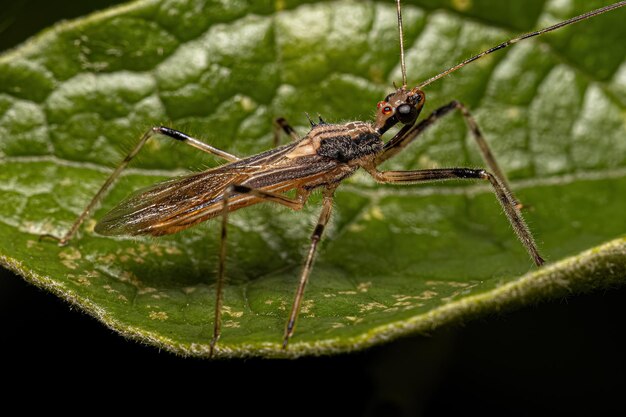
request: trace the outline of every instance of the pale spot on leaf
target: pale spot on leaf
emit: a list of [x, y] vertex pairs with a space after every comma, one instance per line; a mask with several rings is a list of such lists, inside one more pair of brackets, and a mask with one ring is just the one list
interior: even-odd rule
[[228, 328], [239, 328], [240, 326], [240, 322], [232, 320], [225, 320], [223, 323], [223, 327]]
[[366, 228], [365, 227], [363, 224], [357, 223], [352, 223], [348, 228], [349, 231], [355, 233], [357, 233], [362, 231]]
[[472, 0], [453, 0], [452, 3], [452, 7], [458, 11], [463, 12], [467, 11], [468, 10], [473, 7], [472, 2]]
[[308, 299], [306, 299], [302, 302], [301, 307], [301, 313], [309, 315], [309, 317], [310, 317], [314, 316], [310, 314], [311, 310], [314, 306], [314, 300]]
[[233, 317], [238, 318], [243, 316], [243, 311], [234, 311], [232, 308], [232, 307], [224, 305], [222, 308], [222, 314], [225, 316], [229, 316]]
[[166, 312], [160, 311], [150, 311], [149, 316], [150, 319], [155, 320], [163, 321], [168, 319], [168, 316]]
[[363, 216], [364, 220], [369, 220], [367, 221], [374, 219], [378, 220], [382, 220], [384, 219], [384, 215], [380, 207], [378, 206], [372, 206], [368, 212]]
[[140, 295], [153, 293], [159, 291], [155, 288], [151, 287], [143, 287], [138, 290], [138, 294], [140, 294]]
[[82, 256], [80, 252], [75, 248], [70, 247], [70, 248], [65, 249], [59, 253], [59, 257], [64, 265], [69, 269], [75, 270], [78, 266], [75, 260], [81, 259]]
[[362, 313], [370, 311], [374, 309], [384, 309], [387, 307], [386, 306], [378, 302], [369, 302], [371, 303], [363, 304], [358, 304], [359, 312]]

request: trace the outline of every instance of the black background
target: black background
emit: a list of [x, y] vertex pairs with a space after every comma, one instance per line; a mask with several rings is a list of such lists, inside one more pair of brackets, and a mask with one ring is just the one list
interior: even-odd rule
[[[0, 395], [5, 407], [12, 391], [29, 395], [28, 407], [42, 401], [43, 393], [63, 393], [45, 406], [73, 409], [85, 398], [109, 406], [123, 399], [133, 406], [176, 404], [181, 408], [198, 407], [203, 414], [226, 414], [215, 410], [223, 406], [233, 414], [267, 411], [290, 415], [313, 414], [332, 415], [402, 416], [467, 414], [472, 411], [487, 415], [626, 415], [626, 386], [624, 328], [626, 288], [561, 299], [439, 330], [430, 335], [407, 338], [386, 345], [349, 355], [293, 360], [243, 360], [211, 361], [181, 358], [122, 338], [96, 321], [53, 296], [28, 284], [10, 272], [0, 268], [0, 376], [7, 386]], [[4, 2], [0, 12], [0, 51], [13, 47], [41, 29], [60, 19], [75, 17], [117, 2], [109, 0], [61, 1], [20, 0]]]

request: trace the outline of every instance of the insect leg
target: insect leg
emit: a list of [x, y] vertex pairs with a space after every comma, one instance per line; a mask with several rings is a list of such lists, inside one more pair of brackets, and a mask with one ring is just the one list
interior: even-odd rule
[[481, 169], [457, 168], [420, 170], [414, 171], [379, 171], [374, 167], [366, 168], [376, 181], [383, 183], [416, 183], [441, 180], [456, 179], [477, 179], [489, 181], [493, 188], [497, 198], [501, 205], [507, 217], [519, 239], [526, 249], [537, 266], [543, 265], [544, 260], [540, 255], [533, 237], [524, 220], [516, 204], [516, 200], [495, 175]]
[[158, 126], [150, 129], [143, 135], [137, 144], [123, 160], [108, 178], [83, 211], [77, 218], [63, 237], [59, 238], [49, 234], [40, 235], [40, 240], [44, 238], [50, 238], [58, 241], [59, 246], [63, 246], [67, 244], [90, 213], [106, 194], [111, 186], [130, 162], [138, 153], [149, 139], [156, 135], [163, 135], [187, 144], [205, 152], [212, 154], [229, 161], [236, 161], [240, 158], [204, 143], [179, 131], [162, 126]]
[[406, 126], [398, 132], [395, 137], [385, 144], [384, 151], [377, 159], [376, 163], [377, 165], [396, 155], [412, 142], [415, 138], [441, 118], [454, 110], [459, 110], [463, 116], [480, 150], [482, 157], [489, 169], [498, 179], [507, 190], [511, 190], [506, 177], [506, 176], [500, 167], [477, 123], [465, 105], [454, 99], [452, 102], [433, 111], [429, 116], [413, 126]]
[[222, 217], [219, 260], [214, 319], [214, 330], [213, 337], [210, 343], [210, 351], [209, 356], [213, 355], [215, 347], [221, 335], [221, 312], [223, 304], [223, 289], [225, 281], [225, 267], [227, 244], [227, 230], [229, 210], [229, 201], [234, 195], [249, 194], [261, 199], [277, 203], [295, 210], [300, 210], [304, 205], [310, 194], [310, 190], [298, 189], [296, 198], [292, 199], [280, 194], [257, 189], [242, 185], [230, 185], [223, 194], [222, 213]]
[[274, 138], [273, 144], [276, 148], [280, 143], [280, 137], [281, 131], [290, 136], [293, 141], [297, 141], [301, 139], [291, 125], [287, 122], [285, 118], [279, 117], [274, 120], [274, 132], [273, 130]]
[[299, 284], [296, 293], [289, 318], [287, 322], [283, 339], [283, 349], [286, 349], [289, 341], [295, 330], [296, 321], [299, 314], [304, 292], [312, 267], [315, 254], [324, 229], [330, 217], [335, 187], [325, 189], [324, 194], [322, 210], [317, 224], [311, 236], [311, 241], [307, 257], [301, 273]]
[[207, 144], [180, 131], [162, 126], [154, 127], [145, 134], [151, 136], [156, 134], [160, 134], [182, 142], [207, 153], [217, 156], [230, 162], [234, 162], [240, 160], [240, 158], [236, 156], [224, 151]]

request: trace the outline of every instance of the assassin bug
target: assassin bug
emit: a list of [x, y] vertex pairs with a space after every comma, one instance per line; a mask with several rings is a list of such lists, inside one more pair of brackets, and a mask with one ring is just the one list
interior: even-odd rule
[[[418, 117], [425, 103], [424, 87], [478, 59], [525, 39], [537, 36], [626, 5], [624, 1], [589, 12], [543, 29], [516, 37], [478, 54], [432, 77], [412, 88], [407, 87], [400, 0], [396, 0], [400, 47], [402, 85], [378, 103], [374, 122], [355, 121], [342, 124], [328, 124], [319, 116], [319, 122], [310, 121], [312, 129], [301, 139], [284, 119], [277, 119], [276, 126], [294, 140], [290, 143], [247, 158], [241, 158], [206, 144], [177, 130], [161, 126], [150, 129], [109, 177], [65, 235], [58, 240], [60, 245], [67, 244], [94, 207], [98, 204], [115, 180], [151, 137], [161, 135], [177, 140], [224, 159], [229, 162], [216, 168], [163, 182], [134, 193], [103, 217], [94, 229], [101, 235], [146, 235], [159, 236], [177, 232], [221, 215], [221, 235], [213, 335], [210, 345], [212, 354], [221, 333], [222, 295], [226, 273], [225, 268], [228, 216], [230, 212], [262, 202], [273, 202], [295, 210], [302, 208], [313, 190], [321, 188], [323, 193], [322, 210], [312, 235], [292, 307], [284, 331], [282, 346], [286, 348], [293, 333], [318, 245], [330, 216], [334, 193], [341, 182], [361, 167], [379, 183], [417, 183], [439, 180], [481, 180], [489, 183], [519, 239], [536, 265], [545, 263], [520, 212], [520, 205], [513, 195], [506, 179], [477, 124], [466, 106], [455, 100], [433, 111], [430, 115], [418, 122]], [[378, 166], [401, 151], [430, 126], [454, 110], [461, 112], [479, 149], [488, 169], [452, 168], [399, 171], [379, 171]], [[383, 142], [382, 135], [399, 123], [403, 125], [389, 141]], [[294, 199], [284, 194], [294, 189], [296, 193]]]

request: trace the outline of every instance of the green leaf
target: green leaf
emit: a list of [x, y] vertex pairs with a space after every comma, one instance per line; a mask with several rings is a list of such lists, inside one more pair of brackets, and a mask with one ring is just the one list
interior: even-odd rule
[[[142, 0], [51, 29], [0, 58], [0, 231], [0, 262], [32, 282], [75, 304], [124, 335], [182, 354], [206, 356], [212, 333], [219, 225], [216, 220], [164, 238], [107, 238], [93, 233], [94, 220], [87, 221], [78, 238], [65, 248], [37, 240], [40, 233], [63, 234], [121, 158], [149, 126], [167, 123], [237, 155], [255, 154], [272, 147], [272, 117], [285, 116], [301, 135], [308, 130], [303, 112], [320, 113], [330, 122], [371, 118], [376, 104], [400, 79], [394, 3], [390, 2], [322, 2], [299, 5], [295, 1], [242, 3], [193, 0]], [[254, 206], [231, 215], [223, 332], [217, 356], [294, 356], [354, 350], [413, 332], [426, 332], [442, 325], [552, 297], [621, 284], [626, 276], [626, 134], [626, 10], [619, 10], [493, 54], [428, 87], [425, 113], [456, 98], [470, 106], [526, 209], [525, 215], [549, 264], [537, 270], [516, 239], [489, 188], [482, 184], [453, 183], [418, 186], [381, 186], [363, 174], [351, 178], [338, 190], [334, 213], [308, 286], [298, 327], [288, 351], [280, 350], [282, 334], [311, 230], [321, 207], [318, 195], [299, 214], [269, 205]], [[410, 86], [517, 33], [552, 24], [608, 2], [572, 1], [562, 2], [518, 1], [502, 6], [483, 0], [422, 0], [403, 5], [408, 75]], [[150, 142], [93, 216], [98, 219], [131, 191], [187, 170], [217, 165], [219, 161], [182, 145], [158, 139]], [[444, 119], [402, 154], [384, 165], [390, 169], [483, 165], [459, 114]]]

